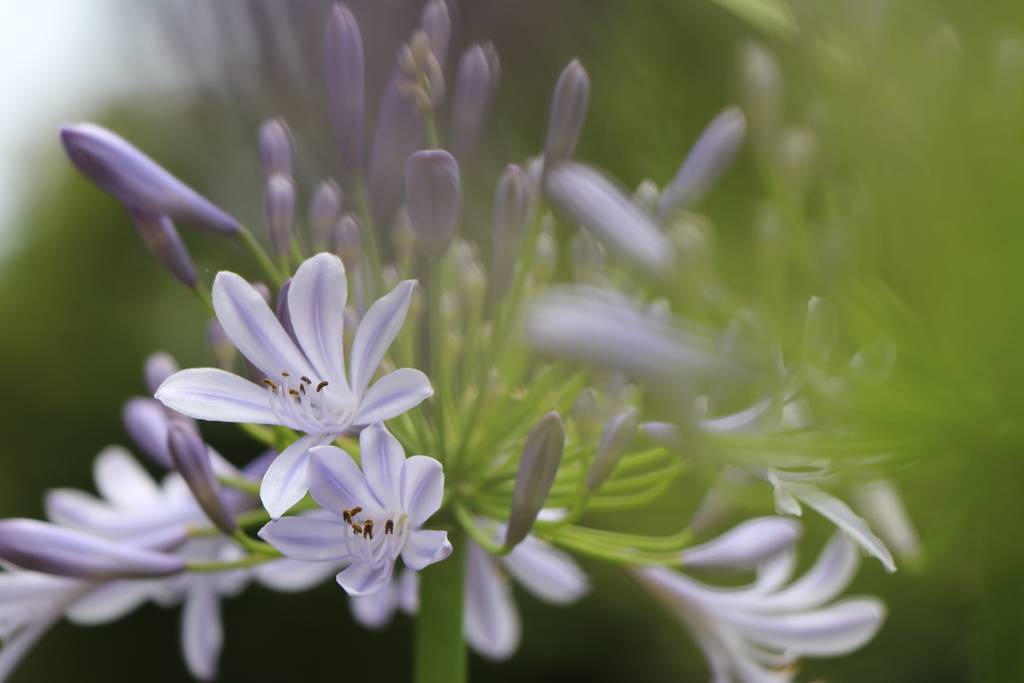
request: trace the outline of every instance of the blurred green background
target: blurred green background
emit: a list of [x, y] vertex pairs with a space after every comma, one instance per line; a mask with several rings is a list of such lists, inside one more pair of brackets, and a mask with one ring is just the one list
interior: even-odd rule
[[[899, 364], [886, 388], [857, 407], [861, 426], [882, 444], [923, 543], [925, 561], [889, 576], [868, 559], [850, 591], [878, 594], [889, 605], [890, 617], [872, 644], [842, 660], [806, 660], [799, 680], [906, 682], [1024, 681], [1024, 494], [1024, 355], [1021, 351], [1024, 262], [1024, 5], [1017, 1], [819, 1], [599, 0], [477, 0], [462, 4], [455, 51], [475, 40], [492, 39], [502, 59], [501, 92], [477, 171], [469, 178], [466, 231], [486, 231], [492, 186], [503, 163], [522, 160], [540, 146], [551, 88], [565, 62], [578, 55], [592, 78], [591, 108], [577, 156], [606, 168], [632, 188], [646, 177], [665, 184], [706, 122], [738, 98], [738, 52], [745, 41], [758, 40], [776, 53], [785, 74], [785, 122], [810, 126], [818, 135], [819, 151], [806, 201], [807, 225], [821, 251], [840, 255], [817, 281], [785, 270], [782, 300], [764, 306], [783, 340], [799, 339], [807, 296], [824, 293], [838, 306], [845, 339], [862, 342], [883, 328], [899, 343]], [[127, 396], [143, 393], [142, 361], [154, 349], [168, 350], [185, 366], [207, 365], [204, 310], [149, 255], [116, 202], [83, 181], [59, 155], [56, 134], [25, 167], [32, 190], [0, 267], [0, 353], [8, 381], [0, 417], [0, 516], [40, 516], [42, 491], [59, 485], [91, 489], [91, 459], [106, 443], [128, 443], [119, 415]], [[323, 176], [337, 172], [317, 63], [326, 2], [251, 3], [256, 50], [261, 56], [176, 89], [137, 88], [108, 102], [99, 118], [254, 228], [262, 225], [262, 195], [254, 139], [261, 119], [283, 114], [295, 132], [301, 155], [299, 182], [306, 192]], [[555, 609], [517, 591], [524, 633], [520, 652], [501, 666], [473, 658], [473, 678], [490, 681], [702, 681], [707, 677], [702, 657], [680, 626], [615, 568], [583, 562], [597, 589], [577, 606]], [[255, 586], [223, 606], [227, 636], [220, 680], [347, 679], [408, 680], [412, 624], [403, 616], [379, 634], [355, 626], [342, 591], [330, 583], [304, 595], [281, 595]], [[148, 606], [116, 624], [91, 629], [59, 624], [27, 658], [13, 681], [188, 680], [179, 652], [177, 611]], [[755, 223], [762, 202], [771, 192], [760, 156], [749, 145], [701, 209], [715, 224], [719, 273], [730, 286], [756, 303], [765, 288], [754, 274], [760, 248]], [[220, 38], [226, 24], [205, 5], [167, 2], [127, 15], [168, 38], [168, 53], [186, 72], [221, 58], [237, 44]], [[372, 113], [394, 52], [415, 24], [420, 4], [366, 1], [351, 5], [364, 30]], [[694, 510], [711, 475], [696, 470], [639, 523], [661, 532], [679, 528]], [[224, 267], [254, 276], [238, 248], [203, 234], [182, 233], [205, 280]], [[257, 451], [231, 426], [210, 424], [204, 436], [237, 463]], [[810, 562], [831, 530], [823, 520], [807, 515], [803, 564]], [[766, 486], [735, 514], [736, 520], [773, 511]], [[288, 15], [291, 42], [275, 39]], [[62, 119], [84, 116], [69, 105]]]

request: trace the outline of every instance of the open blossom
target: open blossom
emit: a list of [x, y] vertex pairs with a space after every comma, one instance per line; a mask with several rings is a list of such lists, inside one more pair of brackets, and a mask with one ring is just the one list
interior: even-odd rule
[[261, 498], [272, 518], [280, 517], [308, 491], [307, 468], [309, 450], [378, 420], [390, 419], [414, 407], [434, 393], [424, 373], [410, 368], [397, 369], [370, 386], [370, 381], [404, 321], [417, 282], [405, 280], [369, 308], [355, 333], [347, 377], [343, 347], [344, 310], [347, 297], [347, 281], [341, 259], [323, 252], [302, 263], [287, 291], [287, 308], [291, 330], [281, 322], [253, 286], [234, 273], [219, 272], [213, 287], [213, 302], [220, 324], [242, 354], [267, 377], [259, 385], [224, 370], [209, 368], [183, 370], [167, 379], [157, 392], [157, 398], [172, 409], [194, 418], [217, 421], [281, 425], [306, 434], [278, 456], [262, 481]]
[[[707, 585], [676, 571], [661, 567], [647, 567], [633, 570], [634, 576], [676, 614], [698, 642], [708, 660], [713, 683], [788, 683], [796, 673], [792, 666], [800, 656], [822, 657], [844, 655], [861, 647], [875, 635], [885, 616], [885, 606], [875, 598], [852, 598], [826, 605], [843, 591], [855, 574], [859, 561], [858, 549], [841, 532], [837, 532], [812, 568], [801, 578], [787, 585], [795, 565], [795, 556], [790, 546], [781, 551], [772, 543], [762, 545], [763, 551], [775, 553], [762, 559], [754, 584], [736, 588], [720, 588]], [[704, 552], [706, 561], [715, 554], [725, 561], [724, 569], [733, 570], [738, 566], [731, 542], [715, 546]], [[780, 527], [776, 536], [785, 536], [784, 529]], [[706, 568], [713, 568], [711, 562], [704, 562]]]
[[360, 458], [362, 470], [348, 454], [334, 446], [317, 447], [311, 451], [309, 461], [309, 493], [333, 518], [290, 516], [271, 521], [258, 534], [287, 557], [310, 562], [337, 562], [350, 559], [353, 563], [337, 576], [339, 584], [352, 596], [372, 595], [388, 584], [399, 556], [409, 569], [418, 570], [447, 557], [453, 549], [445, 531], [421, 530], [421, 525], [441, 507], [444, 489], [444, 476], [440, 462], [425, 456], [406, 457], [401, 444], [377, 421], [360, 433]]

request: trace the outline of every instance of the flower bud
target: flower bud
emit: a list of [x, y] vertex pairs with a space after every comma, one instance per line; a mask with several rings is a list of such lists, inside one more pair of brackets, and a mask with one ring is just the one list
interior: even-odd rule
[[763, 562], [776, 556], [791, 546], [800, 538], [802, 526], [794, 520], [776, 516], [752, 519], [742, 523], [710, 542], [684, 550], [681, 555], [683, 566], [688, 569], [708, 570], [728, 572], [740, 572], [752, 570]]
[[335, 225], [342, 207], [343, 199], [341, 190], [333, 180], [327, 179], [320, 184], [311, 199], [308, 214], [308, 219], [314, 251], [319, 252], [331, 251], [333, 242]]
[[581, 390], [574, 401], [571, 414], [577, 440], [583, 445], [588, 445], [592, 442], [594, 430], [600, 417], [600, 409], [598, 395], [595, 389], [588, 387]]
[[129, 217], [143, 241], [171, 273], [177, 279], [187, 287], [193, 288], [199, 284], [199, 279], [192, 260], [173, 223], [168, 216], [126, 207]]
[[445, 64], [452, 31], [451, 19], [447, 5], [443, 0], [434, 0], [425, 6], [422, 12], [420, 26], [429, 41], [430, 47], [438, 63], [443, 67]]
[[838, 340], [838, 322], [835, 309], [826, 301], [818, 297], [812, 297], [808, 303], [808, 311], [803, 340], [803, 360], [814, 365], [822, 365], [827, 362]]
[[531, 182], [527, 174], [518, 166], [510, 163], [498, 183], [495, 194], [493, 221], [491, 284], [492, 295], [496, 298], [501, 298], [506, 294], [513, 281], [515, 266], [518, 261], [522, 242], [530, 224], [533, 207]]
[[233, 369], [237, 355], [237, 349], [219, 322], [215, 319], [211, 319], [207, 331], [207, 343], [215, 366], [222, 370], [229, 371]]
[[384, 224], [389, 217], [401, 187], [404, 169], [411, 154], [420, 147], [424, 134], [423, 124], [416, 105], [400, 93], [399, 86], [405, 78], [400, 68], [396, 67], [392, 71], [383, 96], [367, 176], [367, 186], [374, 217], [378, 225]]
[[138, 397], [130, 399], [125, 405], [122, 412], [123, 424], [130, 437], [141, 450], [155, 462], [167, 469], [174, 469], [167, 446], [167, 435], [170, 420], [163, 404], [155, 399]]
[[421, 247], [430, 260], [436, 260], [443, 256], [454, 237], [458, 224], [460, 209], [460, 182], [458, 165], [448, 152], [441, 150], [415, 152], [410, 158], [406, 166], [406, 192], [409, 217]]
[[61, 140], [71, 161], [86, 178], [130, 208], [156, 215], [165, 215], [176, 221], [201, 229], [228, 236], [238, 235], [242, 228], [237, 221], [186, 185], [121, 137], [102, 127], [89, 123], [63, 125], [60, 130]]
[[663, 217], [672, 210], [678, 208], [688, 208], [698, 203], [715, 184], [729, 166], [739, 149], [745, 136], [746, 124], [745, 117], [739, 108], [731, 107], [720, 114], [707, 126], [683, 162], [676, 176], [663, 191], [659, 203], [658, 216]]
[[555, 240], [550, 234], [543, 233], [539, 236], [534, 256], [532, 271], [532, 281], [534, 285], [541, 286], [549, 282], [553, 277], [557, 264], [557, 244]]
[[571, 161], [564, 161], [549, 167], [545, 186], [546, 194], [553, 204], [571, 220], [584, 226], [614, 254], [640, 267], [657, 272], [664, 272], [670, 264], [672, 256], [671, 244], [635, 204], [597, 169]]
[[262, 124], [259, 134], [259, 155], [265, 178], [269, 181], [274, 175], [292, 176], [295, 150], [293, 137], [289, 128], [283, 118], [274, 118], [266, 121]]
[[354, 270], [361, 255], [362, 232], [363, 228], [361, 221], [355, 214], [347, 213], [337, 221], [334, 238], [335, 252], [342, 260], [347, 270]]
[[584, 125], [589, 97], [590, 85], [588, 76], [579, 61], [574, 59], [562, 72], [556, 84], [550, 110], [544, 152], [546, 164], [552, 164], [573, 155]]
[[0, 558], [21, 569], [90, 580], [104, 580], [124, 578], [146, 578], [172, 575], [184, 571], [185, 565], [183, 558], [135, 546], [125, 542], [114, 542], [37, 520], [25, 519], [0, 519]]
[[613, 472], [624, 454], [629, 450], [636, 432], [638, 421], [638, 410], [632, 406], [626, 406], [615, 413], [608, 421], [602, 431], [585, 483], [585, 490], [592, 493], [598, 490]]
[[653, 218], [656, 214], [660, 198], [660, 192], [657, 185], [651, 179], [644, 179], [638, 186], [633, 195], [633, 202], [648, 216]]
[[505, 547], [513, 547], [523, 540], [529, 533], [548, 495], [558, 470], [564, 449], [565, 435], [561, 418], [557, 412], [550, 412], [537, 422], [527, 436], [520, 460], [512, 501], [505, 541]]
[[175, 468], [183, 477], [200, 507], [217, 528], [227, 535], [232, 535], [237, 528], [234, 517], [227, 509], [221, 496], [220, 486], [213, 469], [207, 445], [193, 428], [177, 423], [172, 423], [169, 428], [168, 437], [168, 446]]
[[749, 120], [754, 139], [762, 150], [768, 150], [781, 121], [783, 104], [783, 83], [781, 71], [773, 54], [763, 45], [756, 43], [749, 43], [743, 48], [740, 59], [740, 101]]
[[290, 242], [294, 226], [294, 220], [296, 201], [296, 190], [293, 181], [286, 176], [276, 175], [267, 180], [266, 218], [272, 245], [275, 255], [279, 258], [286, 256], [290, 250]]
[[815, 133], [806, 127], [789, 127], [780, 132], [776, 150], [776, 163], [780, 177], [796, 197], [801, 197], [807, 189], [811, 182], [818, 148]]
[[166, 379], [180, 370], [180, 367], [172, 356], [165, 352], [160, 351], [150, 354], [145, 361], [145, 373], [147, 389], [151, 395], [155, 394], [159, 387]]
[[326, 29], [324, 43], [324, 69], [333, 130], [344, 163], [351, 170], [361, 169], [363, 154], [364, 82], [365, 78], [363, 48], [359, 26], [351, 13], [344, 5], [334, 5]]
[[457, 68], [452, 105], [450, 140], [450, 145], [453, 155], [463, 163], [467, 161], [474, 149], [485, 124], [496, 95], [500, 70], [498, 58], [489, 42], [485, 47], [475, 43], [463, 53]]

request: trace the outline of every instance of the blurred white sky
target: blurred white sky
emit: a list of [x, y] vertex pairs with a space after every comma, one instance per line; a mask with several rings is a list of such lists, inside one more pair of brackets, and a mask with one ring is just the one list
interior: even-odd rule
[[139, 85], [167, 87], [176, 80], [167, 69], [161, 69], [155, 41], [146, 36], [148, 24], [136, 5], [128, 0], [0, 0], [0, 166], [0, 261], [11, 252], [17, 242], [20, 213], [32, 196], [32, 184], [43, 170], [59, 162], [62, 155], [57, 136], [57, 128], [62, 122], [86, 119], [103, 109], [103, 103]]

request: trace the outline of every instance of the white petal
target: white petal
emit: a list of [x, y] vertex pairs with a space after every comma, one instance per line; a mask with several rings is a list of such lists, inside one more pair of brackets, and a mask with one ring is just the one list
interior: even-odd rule
[[463, 631], [465, 639], [474, 651], [492, 660], [505, 660], [514, 653], [518, 646], [520, 638], [520, 621], [511, 593], [510, 582], [503, 577], [493, 557], [473, 542], [467, 540], [465, 546], [467, 554], [465, 596], [463, 611]]
[[398, 598], [398, 590], [393, 580], [386, 586], [372, 595], [361, 597], [352, 597], [349, 601], [350, 608], [354, 618], [363, 626], [369, 629], [376, 630], [382, 629], [389, 624], [397, 608]]
[[394, 562], [386, 562], [380, 569], [375, 569], [365, 562], [359, 562], [349, 567], [337, 575], [337, 581], [351, 597], [363, 597], [373, 594], [387, 586], [392, 574], [394, 566]]
[[258, 535], [287, 557], [306, 562], [332, 562], [350, 558], [344, 540], [344, 534], [350, 532], [349, 525], [339, 520], [328, 520], [309, 517], [289, 516], [268, 523], [259, 531]]
[[270, 407], [269, 391], [237, 375], [213, 368], [196, 368], [181, 371], [168, 378], [157, 391], [156, 398], [172, 409], [193, 418], [211, 421], [264, 424], [280, 424]]
[[418, 527], [440, 508], [443, 499], [444, 477], [441, 463], [427, 456], [414, 456], [407, 458], [401, 469], [400, 478], [401, 508], [409, 517], [413, 528]]
[[28, 627], [21, 631], [13, 638], [5, 641], [0, 651], [0, 681], [5, 681], [15, 669], [23, 658], [43, 635], [54, 625], [61, 615], [59, 608], [51, 612], [38, 620]]
[[353, 419], [353, 424], [360, 425], [391, 419], [415, 407], [434, 393], [429, 381], [421, 371], [410, 368], [402, 368], [389, 373], [373, 384], [361, 399], [357, 413]]
[[309, 449], [329, 443], [333, 439], [332, 435], [317, 434], [304, 436], [291, 445], [280, 454], [269, 467], [262, 481], [260, 495], [264, 506], [273, 519], [280, 517], [304, 497], [309, 487], [307, 468]]
[[401, 552], [402, 559], [406, 566], [413, 570], [419, 571], [433, 563], [446, 559], [452, 553], [452, 545], [448, 540], [446, 531], [426, 530], [411, 530]]
[[153, 589], [153, 582], [136, 580], [130, 581], [113, 581], [101, 584], [81, 599], [72, 604], [65, 613], [69, 620], [79, 625], [97, 625], [111, 622], [129, 614], [148, 600]]
[[297, 348], [263, 298], [251, 285], [238, 275], [227, 271], [221, 271], [216, 277], [212, 291], [213, 303], [219, 322], [236, 347], [249, 361], [272, 379], [279, 378], [282, 372], [287, 372], [296, 377], [303, 375], [310, 376], [315, 374], [301, 351]]
[[289, 593], [306, 591], [322, 583], [335, 575], [340, 569], [338, 563], [326, 562], [305, 562], [288, 558], [265, 563], [256, 567], [255, 572], [256, 578], [259, 583], [276, 591]]
[[223, 643], [223, 631], [220, 614], [220, 598], [216, 591], [211, 576], [196, 578], [191, 584], [182, 615], [182, 646], [188, 668], [194, 677], [201, 680], [212, 680], [216, 678], [219, 658]]
[[766, 561], [758, 567], [755, 585], [756, 590], [767, 592], [778, 590], [792, 577], [796, 562], [796, 551], [791, 547]]
[[524, 587], [538, 598], [554, 604], [569, 604], [579, 599], [590, 590], [590, 580], [570, 555], [533, 536], [528, 536], [501, 560], [514, 578]]
[[836, 656], [846, 654], [862, 646], [873, 637], [881, 625], [886, 613], [884, 605], [879, 600], [864, 598], [843, 601], [817, 611], [783, 615], [754, 615], [739, 613], [730, 616], [729, 621], [741, 628], [745, 635], [761, 645], [802, 655], [819, 656]]
[[308, 469], [311, 495], [316, 502], [338, 518], [343, 518], [345, 511], [357, 507], [363, 507], [364, 518], [380, 517], [376, 499], [367, 487], [365, 477], [349, 454], [333, 445], [314, 449], [311, 455]]
[[400, 283], [388, 294], [376, 301], [364, 315], [356, 332], [352, 346], [350, 363], [352, 392], [357, 399], [361, 397], [391, 344], [397, 335], [405, 321], [412, 295], [417, 285], [416, 280], [409, 280]]
[[765, 517], [748, 520], [744, 522], [710, 542], [684, 550], [682, 556], [684, 566], [692, 569], [711, 570], [744, 571], [752, 569], [759, 563], [779, 553], [797, 541], [802, 530], [798, 523], [790, 519], [779, 517]]
[[841, 593], [849, 584], [856, 573], [860, 560], [858, 550], [842, 531], [837, 531], [823, 551], [813, 567], [787, 588], [760, 601], [757, 606], [758, 611], [784, 610], [793, 612], [816, 607], [830, 601]]
[[126, 449], [116, 446], [106, 447], [97, 457], [93, 466], [94, 479], [99, 493], [108, 501], [118, 507], [127, 509], [142, 508], [153, 505], [161, 499], [161, 492], [156, 482], [134, 457]]
[[417, 614], [419, 607], [419, 573], [406, 567], [400, 575], [398, 584], [399, 608], [406, 614], [411, 616]]
[[400, 493], [399, 482], [401, 470], [406, 460], [405, 452], [398, 440], [388, 432], [382, 423], [378, 421], [372, 424], [360, 433], [360, 462], [367, 486], [384, 508], [393, 510], [398, 509], [400, 504]]
[[300, 266], [293, 279], [287, 295], [288, 307], [295, 334], [307, 358], [318, 372], [318, 376], [311, 379], [316, 383], [325, 380], [341, 385], [346, 384], [343, 344], [343, 316], [347, 295], [347, 284], [345, 270], [341, 260], [333, 254], [321, 253], [308, 259]]

